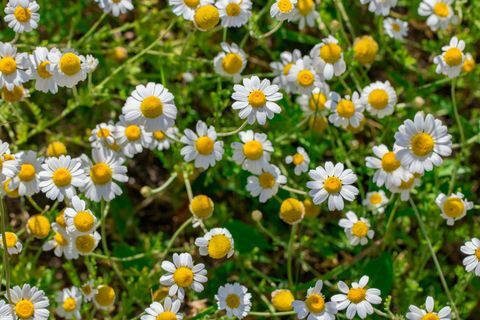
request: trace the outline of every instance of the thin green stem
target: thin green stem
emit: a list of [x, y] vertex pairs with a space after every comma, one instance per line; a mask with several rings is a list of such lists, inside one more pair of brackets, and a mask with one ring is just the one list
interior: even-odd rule
[[189, 197], [189, 202], [191, 202], [193, 198], [193, 194], [191, 186], [189, 179], [188, 173], [185, 171], [184, 170], [183, 174], [185, 186], [187, 193], [188, 199]]
[[283, 185], [284, 186], [280, 186], [281, 189], [288, 191], [292, 193], [298, 194], [306, 196], [307, 194], [307, 192], [302, 190], [297, 189]]
[[170, 239], [170, 240], [166, 247], [163, 251], [159, 259], [160, 261], [164, 259], [167, 255], [173, 245], [175, 241], [178, 237], [183, 231], [187, 226], [191, 224], [193, 218], [191, 217], [185, 221], [176, 231]]
[[42, 212], [43, 210], [36, 202], [32, 197], [28, 196], [27, 199], [34, 208], [36, 210], [39, 212]]
[[10, 285], [10, 269], [8, 249], [6, 239], [6, 227], [7, 215], [5, 210], [3, 196], [0, 200], [0, 231], [2, 236], [3, 254], [3, 268], [5, 271], [5, 275], [6, 291], [8, 300], [11, 304]]
[[221, 133], [217, 133], [217, 136], [222, 137], [230, 136], [236, 134], [242, 130], [248, 123], [247, 119], [240, 127], [232, 131]]
[[156, 193], [160, 193], [164, 190], [177, 178], [178, 174], [179, 173], [175, 172], [173, 173], [172, 173], [168, 180], [163, 183], [162, 185], [157, 188], [151, 190], [151, 195], [158, 194]]
[[460, 135], [461, 146], [455, 162], [455, 166], [452, 177], [450, 181], [449, 190], [450, 195], [453, 191], [454, 187], [457, 177], [460, 164], [466, 150], [466, 143], [465, 136], [461, 122], [458, 110], [456, 99], [456, 80], [452, 78], [451, 85], [451, 96], [454, 115], [456, 122]]
[[79, 47], [83, 42], [89, 38], [91, 34], [95, 31], [100, 24], [101, 24], [108, 14], [106, 13], [104, 13], [92, 26], [77, 42], [75, 47]]
[[292, 290], [293, 289], [293, 285], [292, 266], [292, 262], [293, 246], [295, 239], [297, 229], [297, 225], [293, 225], [291, 228], [291, 231], [287, 249], [287, 273], [289, 286]]

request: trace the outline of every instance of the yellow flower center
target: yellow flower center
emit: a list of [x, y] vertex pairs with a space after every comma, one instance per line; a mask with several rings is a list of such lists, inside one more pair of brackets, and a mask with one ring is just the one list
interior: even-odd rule
[[382, 200], [382, 196], [378, 193], [375, 193], [370, 196], [370, 203], [374, 205], [378, 205], [381, 204]]
[[474, 59], [467, 58], [464, 62], [462, 68], [463, 71], [468, 73], [473, 71], [475, 67], [475, 63], [476, 64]]
[[13, 190], [9, 188], [9, 185], [11, 181], [11, 179], [6, 179], [3, 183], [3, 188], [7, 196], [11, 198], [18, 198], [19, 196], [18, 188], [14, 189]]
[[327, 100], [327, 98], [324, 93], [312, 93], [312, 94], [309, 100], [309, 106], [310, 110], [314, 111], [318, 110], [322, 110], [325, 108], [325, 104]]
[[14, 16], [16, 19], [18, 21], [23, 23], [29, 21], [31, 17], [31, 12], [29, 8], [25, 8], [21, 6], [17, 6], [14, 11]]
[[352, 230], [352, 234], [357, 237], [362, 238], [366, 236], [369, 230], [369, 228], [367, 224], [365, 222], [361, 221], [358, 221], [353, 225]]
[[241, 56], [239, 54], [235, 53], [229, 53], [225, 55], [225, 56], [222, 60], [222, 67], [225, 72], [229, 74], [235, 74], [239, 73], [243, 65], [243, 60]]
[[[18, 240], [18, 239], [15, 233], [9, 232], [5, 232], [5, 237], [7, 248], [11, 248], [15, 246], [17, 244]], [[3, 246], [3, 241], [2, 244]]]
[[69, 76], [72, 76], [76, 74], [80, 71], [81, 67], [81, 63], [80, 59], [76, 54], [69, 52], [68, 52], [64, 54], [63, 55], [60, 60], [60, 70], [65, 74]]
[[166, 137], [165, 133], [162, 131], [154, 131], [153, 134], [153, 136], [156, 140], [161, 141], [165, 139]]
[[55, 221], [57, 224], [64, 228], [66, 227], [64, 211], [66, 210], [64, 209], [56, 216]]
[[75, 240], [75, 243], [76, 249], [80, 252], [85, 254], [93, 251], [95, 247], [95, 240], [93, 236], [89, 234], [85, 235], [78, 236]]
[[32, 235], [40, 239], [42, 239], [48, 236], [50, 232], [51, 228], [49, 220], [45, 216], [41, 215], [35, 215], [30, 218], [27, 220], [28, 229]]
[[143, 115], [147, 118], [151, 119], [156, 118], [163, 114], [163, 104], [161, 100], [157, 97], [155, 96], [150, 96], [148, 97], [147, 97], [141, 102], [140, 109]]
[[378, 45], [376, 41], [372, 37], [368, 36], [364, 36], [356, 40], [354, 47], [354, 59], [358, 60], [361, 64], [372, 64], [375, 59], [375, 57], [378, 51]]
[[238, 295], [234, 294], [228, 294], [225, 300], [226, 305], [230, 308], [233, 309], [235, 309], [239, 307], [240, 305], [240, 299]]
[[30, 181], [35, 178], [36, 174], [36, 172], [35, 167], [31, 164], [27, 164], [22, 164], [18, 176], [20, 180], [26, 182]]
[[475, 251], [475, 255], [478, 260], [480, 260], [480, 248], [477, 248]]
[[205, 30], [210, 30], [214, 28], [219, 22], [220, 18], [219, 11], [214, 5], [208, 4], [197, 8], [194, 15], [194, 19], [196, 24], [200, 29]]
[[67, 312], [71, 312], [75, 310], [76, 308], [76, 300], [74, 298], [70, 297], [69, 297], [65, 299], [63, 303], [63, 309]]
[[434, 313], [430, 312], [426, 314], [420, 319], [423, 320], [440, 320], [439, 316]]
[[48, 78], [52, 77], [53, 74], [47, 70], [47, 66], [51, 63], [48, 61], [44, 61], [40, 63], [37, 68], [37, 72], [40, 77], [44, 79], [48, 79]]
[[318, 216], [319, 215], [321, 211], [320, 207], [314, 204], [311, 199], [307, 198], [308, 199], [304, 199], [303, 203], [305, 208], [305, 216], [309, 218], [313, 218]]
[[444, 59], [447, 64], [452, 67], [455, 66], [457, 66], [462, 63], [463, 58], [463, 54], [461, 50], [455, 47], [447, 50], [444, 54]]
[[296, 153], [293, 157], [293, 161], [294, 165], [298, 166], [299, 165], [303, 163], [304, 161], [304, 156], [302, 154], [298, 153]]
[[55, 141], [51, 143], [50, 143], [47, 148], [47, 156], [52, 157], [58, 157], [61, 155], [66, 155], [67, 153], [66, 145], [59, 141]]
[[264, 189], [272, 189], [275, 184], [275, 178], [271, 173], [265, 172], [259, 176], [259, 182], [260, 186]]
[[86, 232], [90, 231], [93, 227], [95, 222], [93, 216], [90, 212], [86, 211], [79, 211], [75, 216], [73, 220], [74, 225], [78, 231], [82, 232]]
[[53, 174], [52, 179], [54, 183], [57, 187], [64, 187], [68, 185], [70, 185], [72, 178], [71, 174], [69, 170], [65, 168], [59, 168], [55, 170]]
[[177, 285], [183, 288], [190, 286], [193, 282], [194, 275], [193, 272], [190, 268], [186, 267], [181, 267], [177, 268], [173, 275], [174, 280]]
[[207, 136], [201, 136], [196, 140], [195, 145], [197, 152], [202, 155], [211, 155], [214, 150], [214, 140]]
[[334, 43], [328, 43], [323, 45], [320, 49], [320, 57], [326, 62], [332, 64], [336, 63], [341, 57], [342, 51], [341, 47], [338, 44]]
[[214, 209], [212, 200], [207, 196], [203, 195], [198, 195], [193, 198], [190, 204], [190, 208], [193, 214], [199, 218], [203, 218], [201, 219], [207, 218], [211, 215]]
[[378, 110], [382, 110], [387, 106], [389, 101], [389, 97], [387, 93], [384, 89], [376, 89], [372, 90], [368, 97], [368, 103], [374, 108]]
[[263, 155], [263, 148], [262, 144], [258, 141], [254, 140], [248, 142], [243, 145], [243, 152], [246, 158], [250, 160], [256, 160], [260, 159]]
[[111, 181], [112, 179], [112, 170], [107, 164], [103, 163], [98, 163], [94, 165], [93, 165], [91, 169], [90, 170], [90, 176], [93, 182], [93, 183], [101, 185], [105, 184]]
[[434, 148], [434, 141], [433, 137], [429, 134], [422, 132], [423, 133], [418, 133], [414, 135], [411, 139], [411, 148], [413, 153], [417, 156], [421, 157], [429, 155], [433, 150]]
[[93, 289], [92, 288], [90, 284], [86, 284], [81, 287], [81, 291], [86, 295], [90, 295], [91, 294]]
[[341, 99], [337, 106], [337, 111], [338, 115], [345, 118], [349, 118], [353, 116], [355, 113], [355, 107], [354, 103], [351, 100]]
[[199, 5], [200, 1], [201, 0], [184, 0], [185, 6], [186, 4], [189, 8], [194, 9]]
[[348, 300], [349, 300], [354, 303], [359, 303], [364, 300], [365, 300], [366, 294], [366, 290], [362, 288], [351, 288], [348, 293], [347, 296]]
[[303, 87], [307, 87], [311, 86], [314, 83], [315, 77], [311, 70], [303, 69], [305, 70], [301, 70], [297, 75], [297, 80], [299, 84]]
[[411, 188], [413, 185], [415, 181], [415, 177], [414, 176], [408, 180], [402, 180], [400, 185], [399, 188], [399, 189], [403, 190], [407, 190]]
[[68, 240], [61, 234], [62, 233], [56, 232], [54, 237], [54, 241], [60, 246], [64, 247], [68, 245], [69, 244]]
[[104, 306], [109, 306], [113, 304], [115, 300], [116, 295], [114, 290], [112, 287], [108, 286], [99, 286], [96, 295], [94, 296], [95, 300], [99, 305]]
[[401, 26], [397, 23], [392, 23], [391, 28], [392, 26], [392, 29], [396, 32], [400, 32], [401, 28]]
[[155, 319], [158, 320], [177, 320], [177, 318], [176, 314], [170, 311], [165, 311], [157, 315]]
[[21, 319], [27, 319], [31, 318], [34, 314], [35, 309], [33, 304], [30, 300], [22, 299], [15, 304], [15, 312], [17, 316]]
[[231, 243], [230, 239], [226, 236], [222, 234], [218, 234], [220, 235], [214, 235], [210, 240], [208, 246], [208, 252], [210, 257], [214, 259], [220, 259], [226, 256], [230, 250], [231, 248]]
[[25, 91], [24, 90], [23, 86], [14, 86], [13, 90], [8, 90], [7, 87], [3, 87], [2, 90], [2, 98], [6, 101], [12, 103], [14, 103], [20, 101], [24, 96]]
[[292, 310], [292, 303], [294, 299], [293, 295], [290, 290], [284, 289], [282, 290], [277, 290], [273, 295], [272, 299], [272, 303], [276, 310], [281, 311], [288, 311]]
[[139, 126], [137, 125], [130, 125], [125, 128], [125, 134], [126, 138], [130, 141], [137, 141], [141, 136], [141, 130]]
[[228, 16], [237, 16], [241, 13], [241, 9], [239, 5], [236, 3], [229, 3], [226, 8], [226, 12]]
[[381, 160], [382, 169], [386, 172], [392, 172], [399, 168], [401, 165], [400, 161], [396, 159], [395, 153], [391, 151], [386, 153], [385, 153]]
[[290, 63], [286, 64], [283, 68], [283, 72], [282, 70], [284, 76], [288, 75], [290, 70], [293, 65], [293, 63]]
[[443, 208], [444, 212], [448, 217], [455, 218], [459, 217], [463, 214], [465, 207], [463, 202], [461, 199], [453, 197], [449, 197], [444, 203]]
[[267, 102], [266, 97], [263, 91], [259, 90], [255, 90], [251, 91], [248, 97], [248, 101], [251, 106], [252, 104], [252, 107], [257, 108], [263, 107], [266, 103]]
[[433, 10], [434, 14], [440, 17], [444, 18], [448, 16], [449, 14], [449, 8], [447, 4], [443, 2], [437, 2], [434, 6]]
[[311, 12], [314, 7], [314, 3], [313, 0], [298, 0], [297, 5], [297, 9], [302, 16], [306, 16]]
[[102, 127], [97, 131], [97, 137], [100, 138], [105, 139], [110, 136], [110, 130], [108, 128]]
[[292, 224], [297, 222], [303, 218], [305, 211], [305, 207], [304, 209], [303, 203], [296, 199], [292, 198], [288, 198], [282, 202], [280, 209], [280, 217], [283, 221], [287, 223]]
[[341, 190], [342, 186], [342, 181], [338, 177], [332, 176], [325, 179], [324, 184], [324, 188], [328, 193], [333, 194], [337, 193]]
[[0, 61], [0, 72], [4, 74], [5, 75], [9, 75], [15, 72], [17, 68], [17, 65], [15, 59], [11, 57], [7, 56], [8, 57], [1, 58]]
[[325, 307], [325, 301], [322, 295], [320, 294], [314, 293], [310, 295], [306, 299], [305, 303], [309, 311], [313, 313], [319, 313], [323, 311]]
[[285, 14], [288, 13], [293, 10], [293, 5], [290, 0], [279, 0], [277, 3], [278, 8], [280, 12]]

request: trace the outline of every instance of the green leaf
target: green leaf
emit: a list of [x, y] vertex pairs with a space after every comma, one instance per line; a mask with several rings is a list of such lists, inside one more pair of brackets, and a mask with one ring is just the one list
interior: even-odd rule
[[226, 224], [225, 228], [226, 227], [231, 233], [235, 242], [235, 248], [241, 253], [248, 253], [257, 247], [263, 250], [269, 249], [271, 246], [257, 229], [238, 220], [234, 220]]
[[363, 272], [370, 277], [369, 286], [380, 289], [383, 296], [385, 296], [390, 293], [393, 287], [394, 274], [393, 273], [393, 260], [391, 254], [387, 253], [383, 253], [382, 255], [369, 261], [365, 266]]

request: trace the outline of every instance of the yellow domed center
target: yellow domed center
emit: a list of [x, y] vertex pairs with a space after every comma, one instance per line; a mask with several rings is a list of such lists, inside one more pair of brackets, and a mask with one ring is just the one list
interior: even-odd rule
[[196, 140], [195, 145], [197, 152], [202, 155], [211, 155], [214, 150], [214, 140], [207, 136], [201, 136]]
[[240, 305], [240, 297], [236, 294], [228, 294], [225, 300], [226, 305], [230, 308], [233, 309], [235, 309], [239, 307]]
[[66, 155], [67, 153], [66, 145], [59, 141], [55, 141], [51, 143], [50, 143], [47, 148], [47, 156], [52, 157], [58, 157], [61, 155]]
[[273, 294], [272, 301], [273, 306], [279, 311], [288, 311], [292, 310], [292, 303], [294, 299], [293, 295], [290, 290], [284, 289], [283, 290], [279, 290]]
[[46, 237], [47, 237], [50, 232], [51, 227], [48, 218], [42, 215], [35, 215], [28, 219], [27, 223], [28, 227], [28, 230], [36, 237], [42, 239]]
[[400, 32], [401, 28], [401, 26], [397, 23], [392, 23], [391, 25], [392, 29], [396, 32]]
[[198, 27], [203, 30], [211, 30], [219, 23], [220, 17], [218, 9], [214, 5], [208, 4], [196, 9], [194, 16], [195, 23]]
[[212, 214], [213, 210], [213, 203], [209, 197], [204, 195], [198, 195], [193, 198], [190, 204], [190, 208], [193, 214], [199, 218], [206, 218], [210, 216]]
[[48, 79], [48, 78], [52, 77], [53, 74], [47, 70], [48, 65], [50, 65], [50, 62], [48, 61], [44, 61], [40, 63], [37, 68], [37, 72], [40, 77], [44, 79]]
[[81, 232], [87, 232], [91, 230], [94, 226], [95, 221], [93, 216], [90, 212], [86, 211], [79, 211], [77, 213], [73, 219], [73, 223], [77, 230]]
[[17, 21], [24, 23], [30, 20], [31, 16], [31, 12], [29, 8], [25, 8], [21, 6], [17, 6], [15, 9], [13, 14]]
[[250, 92], [248, 96], [248, 101], [250, 105], [255, 108], [259, 108], [265, 106], [265, 105], [267, 101], [266, 97], [263, 91], [259, 90], [254, 90]]
[[326, 62], [332, 64], [336, 63], [341, 57], [342, 51], [341, 47], [338, 44], [334, 43], [325, 43], [320, 49], [320, 58]]
[[95, 247], [95, 240], [93, 236], [89, 234], [85, 235], [78, 236], [75, 240], [75, 243], [76, 249], [80, 252], [85, 254], [93, 251]]
[[15, 304], [15, 314], [21, 319], [27, 319], [31, 318], [34, 314], [35, 309], [33, 304], [30, 300], [22, 299]]
[[313, 313], [318, 313], [322, 312], [325, 308], [325, 302], [324, 297], [320, 294], [314, 293], [310, 295], [306, 299], [305, 303], [309, 311]]
[[477, 248], [475, 251], [475, 255], [478, 260], [480, 260], [480, 248]]
[[70, 185], [72, 178], [71, 174], [69, 170], [65, 168], [59, 168], [54, 171], [54, 172], [52, 176], [52, 179], [54, 183], [57, 187], [64, 187], [68, 185]]
[[112, 179], [112, 169], [107, 164], [103, 163], [98, 163], [94, 165], [93, 165], [90, 170], [90, 176], [94, 184], [97, 184], [102, 185], [107, 183], [111, 181]]
[[[5, 232], [5, 237], [7, 248], [11, 248], [13, 247], [17, 244], [18, 240], [18, 239], [15, 233], [9, 232]], [[2, 244], [3, 246], [3, 243]]]
[[365, 36], [360, 38], [355, 42], [354, 47], [354, 58], [363, 64], [372, 64], [375, 59], [375, 57], [378, 51], [378, 45], [376, 41], [372, 37], [368, 36]]
[[141, 102], [140, 109], [143, 115], [147, 118], [151, 119], [156, 118], [163, 114], [163, 104], [161, 100], [157, 97], [155, 96], [148, 96]]
[[270, 189], [274, 187], [276, 180], [275, 182], [275, 178], [271, 173], [267, 172], [263, 172], [259, 177], [259, 185], [264, 189]]
[[86, 284], [81, 287], [81, 291], [86, 295], [90, 295], [91, 294], [93, 289], [90, 284], [86, 283], [88, 284]]
[[318, 110], [322, 110], [325, 108], [325, 104], [327, 100], [327, 98], [325, 94], [323, 93], [312, 93], [312, 94], [309, 100], [309, 106], [310, 110], [314, 111]]
[[384, 89], [376, 89], [372, 90], [368, 97], [368, 103], [374, 108], [378, 110], [382, 110], [387, 106], [389, 101], [389, 97], [387, 93]]
[[110, 130], [108, 128], [102, 127], [98, 129], [97, 133], [97, 137], [100, 138], [105, 139], [109, 137], [110, 135]]
[[263, 148], [262, 144], [258, 141], [254, 140], [247, 142], [243, 145], [243, 152], [246, 158], [250, 160], [256, 160], [260, 159], [263, 155]]
[[433, 150], [434, 148], [434, 141], [433, 137], [429, 134], [424, 132], [420, 133], [418, 133], [414, 135], [411, 139], [411, 148], [413, 153], [417, 156], [421, 157], [429, 155]]
[[293, 164], [297, 166], [303, 163], [305, 159], [303, 155], [299, 153], [295, 153], [297, 154], [294, 154], [292, 158], [293, 158], [292, 160]]
[[377, 205], [381, 204], [382, 200], [382, 196], [378, 193], [373, 193], [370, 197], [370, 203], [373, 205]]
[[381, 160], [381, 164], [382, 168], [385, 172], [392, 172], [399, 168], [401, 165], [400, 161], [396, 159], [396, 156], [394, 152], [390, 151], [390, 152], [385, 153]]
[[422, 316], [421, 320], [440, 320], [439, 316], [437, 314], [430, 312], [428, 313], [427, 313], [423, 316]]
[[294, 64], [292, 63], [287, 63], [283, 68], [282, 73], [283, 71], [283, 75], [286, 75], [284, 76], [288, 75], [291, 68]]
[[450, 197], [444, 202], [443, 207], [444, 212], [447, 216], [452, 218], [456, 218], [460, 217], [463, 213], [465, 208], [465, 206], [462, 200], [458, 198], [454, 197]]
[[444, 18], [448, 16], [449, 14], [449, 5], [443, 2], [437, 2], [434, 6], [433, 10], [434, 14], [442, 18]]
[[130, 125], [125, 128], [125, 134], [126, 138], [130, 141], [136, 141], [140, 139], [141, 135], [141, 130], [139, 126], [137, 125]]
[[96, 294], [94, 298], [97, 303], [102, 306], [109, 306], [113, 304], [115, 300], [116, 295], [114, 290], [112, 287], [108, 286], [100, 286], [98, 289]]
[[56, 216], [55, 221], [57, 224], [64, 228], [66, 227], [64, 211], [66, 209], [64, 209]]
[[226, 256], [230, 250], [231, 248], [231, 243], [230, 239], [226, 236], [222, 234], [212, 236], [209, 242], [208, 247], [208, 253], [211, 258], [216, 259], [220, 259]]
[[226, 12], [228, 16], [237, 16], [241, 13], [241, 9], [239, 5], [236, 3], [229, 3], [226, 8]]
[[158, 320], [177, 320], [177, 318], [176, 314], [170, 311], [166, 311], [162, 312], [158, 315], [157, 315], [155, 319]]
[[332, 176], [325, 179], [324, 184], [324, 188], [328, 193], [333, 194], [337, 193], [341, 190], [342, 186], [342, 181], [338, 177]]
[[277, 3], [278, 8], [280, 12], [286, 14], [292, 11], [294, 7], [293, 6], [292, 2], [289, 0], [279, 0]]
[[243, 64], [243, 60], [241, 56], [237, 53], [229, 53], [225, 55], [225, 56], [222, 60], [222, 67], [225, 72], [232, 75], [235, 74], [239, 73], [242, 68]]
[[183, 288], [190, 286], [193, 282], [194, 276], [193, 272], [190, 268], [186, 267], [181, 267], [177, 268], [173, 275], [174, 280], [177, 285]]
[[69, 297], [65, 299], [63, 303], [63, 309], [67, 312], [71, 312], [75, 310], [76, 308], [76, 300], [74, 298], [70, 297]]
[[34, 179], [36, 175], [36, 171], [35, 167], [31, 164], [26, 163], [21, 165], [20, 171], [18, 174], [18, 176], [21, 181], [28, 182]]
[[18, 198], [19, 196], [18, 188], [12, 190], [9, 186], [11, 182], [11, 179], [6, 179], [3, 183], [3, 188], [7, 196], [11, 198]]
[[153, 136], [156, 140], [161, 141], [165, 139], [166, 137], [165, 133], [162, 131], [154, 131], [153, 134]]
[[301, 219], [303, 218], [305, 211], [303, 204], [303, 203], [296, 199], [292, 198], [288, 198], [282, 202], [280, 209], [280, 215], [281, 219], [290, 224], [296, 223], [297, 222]]
[[352, 302], [357, 304], [365, 300], [366, 294], [366, 290], [362, 288], [351, 288], [348, 293], [347, 296], [348, 300], [349, 300]]
[[444, 54], [444, 59], [447, 64], [452, 67], [455, 66], [457, 66], [461, 64], [463, 59], [463, 54], [461, 50], [455, 47], [447, 50]]
[[302, 16], [306, 16], [310, 13], [311, 13], [314, 7], [314, 1], [312, 0], [298, 0], [297, 5], [297, 9]]
[[402, 180], [400, 185], [399, 188], [399, 189], [403, 190], [407, 190], [411, 188], [413, 185], [415, 181], [415, 177], [414, 176], [408, 180]]
[[475, 60], [471, 58], [467, 58], [466, 60], [465, 58], [462, 68], [463, 71], [468, 73], [473, 71], [475, 67]]
[[312, 71], [305, 69], [303, 70], [301, 70], [297, 75], [297, 82], [303, 87], [308, 87], [314, 84], [315, 77]]
[[353, 225], [352, 230], [352, 234], [357, 237], [362, 238], [366, 236], [369, 230], [369, 228], [367, 224], [365, 222], [361, 221], [358, 221]]
[[199, 5], [200, 1], [201, 0], [184, 0], [185, 6], [186, 4], [189, 8], [194, 9]]
[[20, 101], [24, 96], [25, 92], [23, 86], [14, 86], [14, 87], [11, 91], [6, 88], [8, 87], [3, 87], [2, 90], [2, 97], [5, 101], [13, 103]]
[[354, 103], [350, 100], [343, 99], [338, 103], [337, 107], [337, 111], [338, 115], [344, 118], [351, 118], [355, 113], [355, 107]]
[[65, 74], [69, 76], [75, 75], [76, 74], [80, 71], [81, 67], [81, 63], [80, 59], [76, 54], [69, 52], [63, 55], [60, 60], [60, 70]]
[[4, 74], [5, 75], [9, 75], [15, 72], [17, 68], [17, 65], [15, 59], [11, 57], [7, 56], [8, 57], [1, 58], [0, 61], [0, 72]]
[[61, 234], [62, 233], [56, 232], [54, 237], [54, 241], [60, 246], [64, 247], [68, 245], [69, 244], [68, 240]]

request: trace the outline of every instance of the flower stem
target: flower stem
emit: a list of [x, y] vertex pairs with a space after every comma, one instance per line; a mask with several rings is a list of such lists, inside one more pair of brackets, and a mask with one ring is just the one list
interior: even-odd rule
[[230, 136], [236, 134], [242, 130], [247, 124], [248, 123], [246, 119], [245, 122], [238, 128], [232, 131], [228, 132], [221, 133], [217, 133], [217, 136], [222, 137]]
[[6, 236], [6, 227], [7, 215], [5, 210], [3, 196], [0, 200], [0, 231], [2, 236], [3, 254], [3, 268], [5, 271], [6, 294], [9, 302], [11, 303], [10, 286], [10, 273], [9, 256], [7, 247]]
[[452, 78], [451, 85], [451, 96], [454, 115], [456, 122], [460, 135], [460, 140], [461, 142], [460, 147], [460, 151], [457, 156], [455, 163], [453, 173], [450, 182], [448, 194], [453, 193], [454, 185], [456, 181], [461, 160], [466, 150], [466, 146], [465, 137], [458, 110], [456, 99], [456, 80]]
[[97, 28], [106, 17], [108, 13], [104, 13], [92, 26], [77, 42], [76, 45], [78, 47], [82, 44], [84, 40], [88, 39], [90, 36]]
[[293, 290], [293, 285], [292, 266], [292, 262], [293, 246], [295, 239], [297, 229], [297, 225], [293, 225], [291, 229], [290, 238], [288, 243], [287, 252], [287, 271], [289, 287]]
[[284, 316], [291, 315], [295, 315], [296, 313], [295, 311], [279, 312], [255, 312], [253, 311], [248, 313], [250, 314], [248, 315], [253, 316], [271, 317]]
[[161, 192], [164, 190], [177, 178], [178, 174], [179, 173], [175, 172], [171, 174], [171, 175], [167, 181], [157, 188], [151, 190], [151, 195], [153, 195]]
[[288, 191], [292, 193], [298, 194], [306, 196], [307, 194], [307, 192], [305, 191], [293, 188], [292, 188], [284, 185], [279, 187], [282, 189]]

